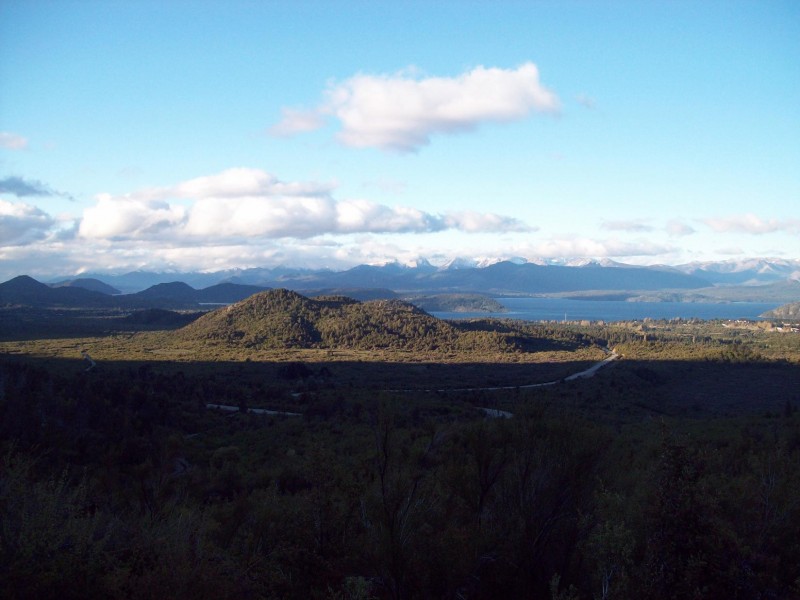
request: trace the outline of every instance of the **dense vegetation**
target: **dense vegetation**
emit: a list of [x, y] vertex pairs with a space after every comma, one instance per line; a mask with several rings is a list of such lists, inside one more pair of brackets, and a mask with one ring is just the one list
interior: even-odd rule
[[486, 312], [501, 313], [507, 310], [504, 306], [494, 299], [488, 296], [462, 293], [463, 294], [449, 294], [417, 295], [406, 297], [408, 301], [428, 312]]
[[[341, 298], [309, 300], [287, 292], [273, 292], [205, 316], [176, 333], [107, 333], [97, 337], [0, 341], [0, 588], [8, 598], [727, 598], [792, 598], [800, 595], [800, 388], [800, 336], [757, 327], [685, 321], [597, 325], [516, 323], [509, 321], [438, 322], [412, 306], [397, 302], [359, 303]], [[469, 385], [553, 380], [553, 373], [581, 370], [606, 342], [625, 356], [590, 379], [562, 382], [540, 388], [425, 392], [431, 380], [456, 390]], [[485, 354], [482, 341], [459, 353], [463, 340], [503, 340], [501, 354]], [[310, 349], [277, 347], [277, 339], [309, 340]], [[575, 355], [574, 363], [534, 362], [560, 352]], [[300, 413], [297, 417], [247, 412], [253, 406]], [[176, 361], [166, 353], [192, 348], [191, 360]], [[512, 418], [487, 418], [486, 407], [512, 412]], [[98, 365], [91, 367], [79, 354], [88, 346]], [[239, 407], [230, 412], [207, 409], [209, 403]]]
[[460, 326], [433, 317], [412, 304], [397, 300], [376, 300], [361, 302], [338, 296], [309, 299], [293, 291], [279, 289], [259, 293], [239, 303], [202, 316], [175, 335], [182, 340], [217, 342], [249, 348], [303, 348], [400, 349], [415, 351], [433, 350], [466, 351], [494, 351], [513, 350], [536, 341], [520, 328], [514, 329], [493, 327], [480, 329], [473, 326]]

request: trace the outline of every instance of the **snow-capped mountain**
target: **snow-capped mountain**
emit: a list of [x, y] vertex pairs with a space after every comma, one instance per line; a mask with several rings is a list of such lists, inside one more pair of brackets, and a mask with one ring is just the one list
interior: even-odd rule
[[527, 292], [584, 289], [617, 289], [624, 284], [629, 289], [654, 289], [674, 287], [700, 287], [714, 285], [761, 285], [791, 280], [800, 281], [800, 260], [765, 258], [716, 262], [698, 262], [675, 266], [662, 265], [644, 266], [626, 264], [609, 259], [564, 259], [478, 256], [431, 260], [423, 257], [402, 261], [392, 261], [378, 265], [360, 265], [346, 270], [293, 268], [283, 267], [237, 269], [215, 272], [166, 273], [136, 272], [115, 275], [86, 273], [79, 277], [92, 277], [111, 285], [126, 293], [137, 292], [155, 284], [181, 281], [195, 288], [203, 288], [220, 283], [230, 283], [299, 289], [338, 287], [378, 287], [390, 289], [421, 289], [480, 290], [513, 288], [516, 283], [507, 278], [531, 277], [531, 281], [518, 290]]
[[800, 280], [800, 260], [796, 259], [762, 258], [731, 260], [716, 262], [695, 262], [676, 266], [675, 269], [687, 274], [696, 275], [717, 284], [742, 285], [757, 285], [788, 280]]
[[520, 257], [456, 257], [445, 262], [438, 268], [441, 270], [469, 269], [484, 268], [503, 262], [509, 262], [513, 264], [525, 264], [529, 262], [526, 258]]

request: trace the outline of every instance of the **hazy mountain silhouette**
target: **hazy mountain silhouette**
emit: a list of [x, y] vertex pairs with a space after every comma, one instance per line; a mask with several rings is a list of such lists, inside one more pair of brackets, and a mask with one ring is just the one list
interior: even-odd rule
[[76, 287], [85, 289], [110, 295], [117, 295], [122, 293], [119, 290], [95, 278], [78, 278], [74, 279], [69, 279], [49, 284], [52, 288], [65, 287]]
[[22, 275], [0, 284], [0, 305], [24, 305], [38, 307], [42, 306], [85, 307], [94, 307], [109, 306], [112, 298], [107, 294], [78, 287], [59, 287], [53, 288], [26, 275]]

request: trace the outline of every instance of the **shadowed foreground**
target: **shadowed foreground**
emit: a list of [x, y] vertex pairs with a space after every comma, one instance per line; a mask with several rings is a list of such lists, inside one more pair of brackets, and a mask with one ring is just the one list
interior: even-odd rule
[[[529, 384], [537, 371], [530, 366], [432, 363], [303, 362], [249, 363], [101, 362], [87, 373], [85, 361], [14, 356], [0, 364], [0, 438], [4, 450], [0, 474], [0, 586], [10, 598], [118, 597], [345, 598], [575, 598], [610, 597], [792, 597], [798, 593], [796, 565], [800, 563], [800, 471], [800, 417], [796, 415], [798, 365], [785, 362], [663, 361], [622, 359], [592, 377], [526, 390], [391, 394], [385, 391], [400, 380], [425, 387], [429, 381]], [[300, 417], [207, 410], [208, 403], [302, 413]], [[490, 419], [478, 407], [512, 411], [512, 419]], [[559, 365], [567, 374], [587, 368], [590, 361]]]

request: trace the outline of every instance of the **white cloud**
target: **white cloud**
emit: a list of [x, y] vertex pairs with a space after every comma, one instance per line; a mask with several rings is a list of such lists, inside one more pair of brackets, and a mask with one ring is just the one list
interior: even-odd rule
[[780, 220], [774, 219], [764, 220], [753, 214], [746, 214], [727, 217], [705, 219], [704, 223], [710, 227], [714, 231], [722, 233], [745, 233], [758, 235], [777, 232], [800, 233], [800, 219], [790, 219]]
[[163, 233], [181, 223], [185, 220], [185, 210], [181, 207], [174, 207], [163, 201], [155, 200], [146, 200], [134, 197], [113, 197], [107, 194], [102, 194], [97, 197], [97, 204], [85, 210], [79, 228], [79, 235], [85, 238], [96, 239], [131, 239], [154, 236], [159, 233]]
[[528, 232], [535, 231], [539, 228], [529, 226], [515, 218], [489, 213], [478, 213], [471, 211], [466, 211], [448, 214], [446, 218], [446, 222], [450, 227], [467, 232]]
[[190, 235], [214, 239], [261, 237], [275, 238], [288, 237], [309, 237], [335, 229], [336, 217], [335, 203], [332, 199], [325, 197], [284, 196], [280, 197], [257, 196], [238, 198], [202, 198], [196, 201], [189, 211], [189, 217], [183, 232]]
[[0, 132], [0, 147], [13, 150], [19, 150], [27, 148], [28, 144], [28, 140], [22, 136], [9, 132]]
[[[324, 103], [317, 111], [317, 115], [331, 115], [342, 125], [337, 137], [343, 144], [353, 147], [373, 147], [404, 152], [414, 151], [429, 143], [432, 135], [471, 131], [484, 122], [504, 122], [523, 119], [533, 112], [557, 112], [560, 104], [557, 96], [540, 83], [537, 65], [528, 62], [515, 69], [477, 67], [456, 77], [415, 78], [410, 70], [392, 75], [357, 75], [341, 83], [332, 85], [326, 90]], [[318, 125], [307, 112], [284, 109], [284, 119], [273, 128], [285, 135]]]
[[414, 208], [404, 207], [394, 208], [364, 200], [349, 200], [338, 203], [337, 210], [337, 231], [345, 233], [361, 233], [365, 232], [380, 233], [392, 232], [415, 233], [437, 231], [447, 228], [441, 217], [436, 216]]
[[270, 128], [269, 133], [274, 136], [279, 137], [285, 137], [304, 132], [313, 131], [322, 128], [325, 124], [324, 118], [319, 111], [313, 110], [301, 110], [289, 108], [282, 108], [283, 117], [280, 122]]
[[[336, 200], [331, 195], [332, 186], [315, 183], [283, 182], [260, 169], [228, 169], [220, 174], [197, 178], [169, 187], [143, 190], [119, 197], [98, 195], [96, 206], [85, 210], [78, 232], [86, 239], [169, 239], [215, 244], [254, 239], [310, 238], [327, 234], [378, 233], [426, 233], [452, 229], [469, 232], [528, 231], [523, 223], [510, 217], [486, 213], [433, 214], [411, 207], [392, 207], [361, 199]], [[182, 204], [171, 204], [170, 200], [180, 200]]]
[[45, 238], [48, 234], [49, 230], [56, 225], [55, 219], [37, 207], [28, 204], [11, 202], [0, 199], [0, 246], [25, 245]]

